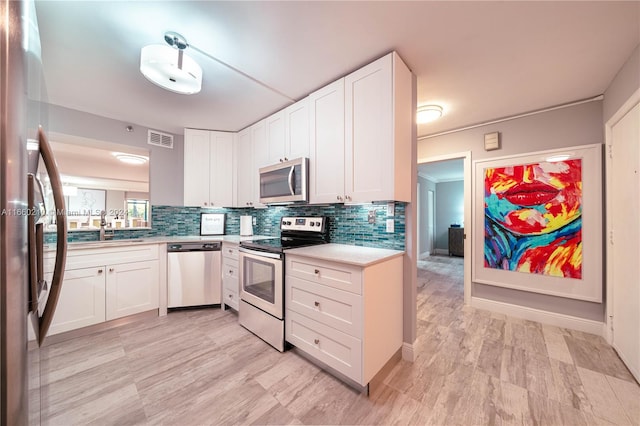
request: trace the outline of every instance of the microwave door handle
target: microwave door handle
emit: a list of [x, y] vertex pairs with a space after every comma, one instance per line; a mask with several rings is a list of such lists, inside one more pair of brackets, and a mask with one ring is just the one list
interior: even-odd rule
[[42, 127], [39, 127], [38, 132], [39, 145], [42, 158], [50, 179], [54, 201], [57, 231], [56, 254], [54, 270], [48, 298], [41, 318], [40, 319], [38, 340], [41, 346], [52, 322], [60, 294], [63, 280], [67, 251], [67, 229], [66, 208], [63, 195], [61, 178], [54, 157], [53, 152]]
[[291, 166], [289, 173], [288, 179], [288, 183], [290, 191], [290, 193], [293, 197], [295, 195], [295, 191], [293, 186], [294, 184], [294, 178], [295, 166]]

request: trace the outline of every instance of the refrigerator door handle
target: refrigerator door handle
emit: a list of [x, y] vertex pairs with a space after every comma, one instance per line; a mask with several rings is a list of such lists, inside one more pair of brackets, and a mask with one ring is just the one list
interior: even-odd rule
[[53, 152], [42, 127], [39, 127], [38, 133], [39, 147], [42, 158], [50, 179], [54, 200], [57, 232], [56, 255], [54, 270], [48, 298], [41, 318], [40, 319], [38, 340], [41, 346], [52, 322], [52, 321], [60, 294], [66, 261], [67, 247], [67, 231], [66, 208], [63, 195], [61, 178], [53, 155]]

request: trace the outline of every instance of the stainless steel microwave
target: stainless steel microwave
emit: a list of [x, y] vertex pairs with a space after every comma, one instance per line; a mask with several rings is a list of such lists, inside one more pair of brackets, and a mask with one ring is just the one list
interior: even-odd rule
[[279, 163], [259, 169], [260, 202], [266, 204], [290, 203], [295, 202], [308, 202], [308, 158], [301, 157], [296, 159]]

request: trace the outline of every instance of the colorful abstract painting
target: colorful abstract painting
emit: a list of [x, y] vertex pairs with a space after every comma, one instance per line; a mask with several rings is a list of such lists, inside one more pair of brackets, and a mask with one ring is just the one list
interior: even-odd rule
[[489, 268], [578, 279], [582, 278], [582, 163], [580, 159], [537, 163], [484, 169], [484, 214], [485, 218], [484, 259], [485, 268]]

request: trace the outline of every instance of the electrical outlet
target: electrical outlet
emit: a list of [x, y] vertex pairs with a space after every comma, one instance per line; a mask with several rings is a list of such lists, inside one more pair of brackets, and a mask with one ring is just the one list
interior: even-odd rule
[[387, 205], [387, 216], [389, 217], [393, 217], [395, 214], [395, 206], [394, 202], [388, 202]]
[[389, 233], [393, 233], [394, 231], [394, 219], [387, 219], [386, 222], [386, 232]]
[[376, 210], [370, 210], [368, 213], [368, 223], [373, 224], [375, 223], [376, 215]]

